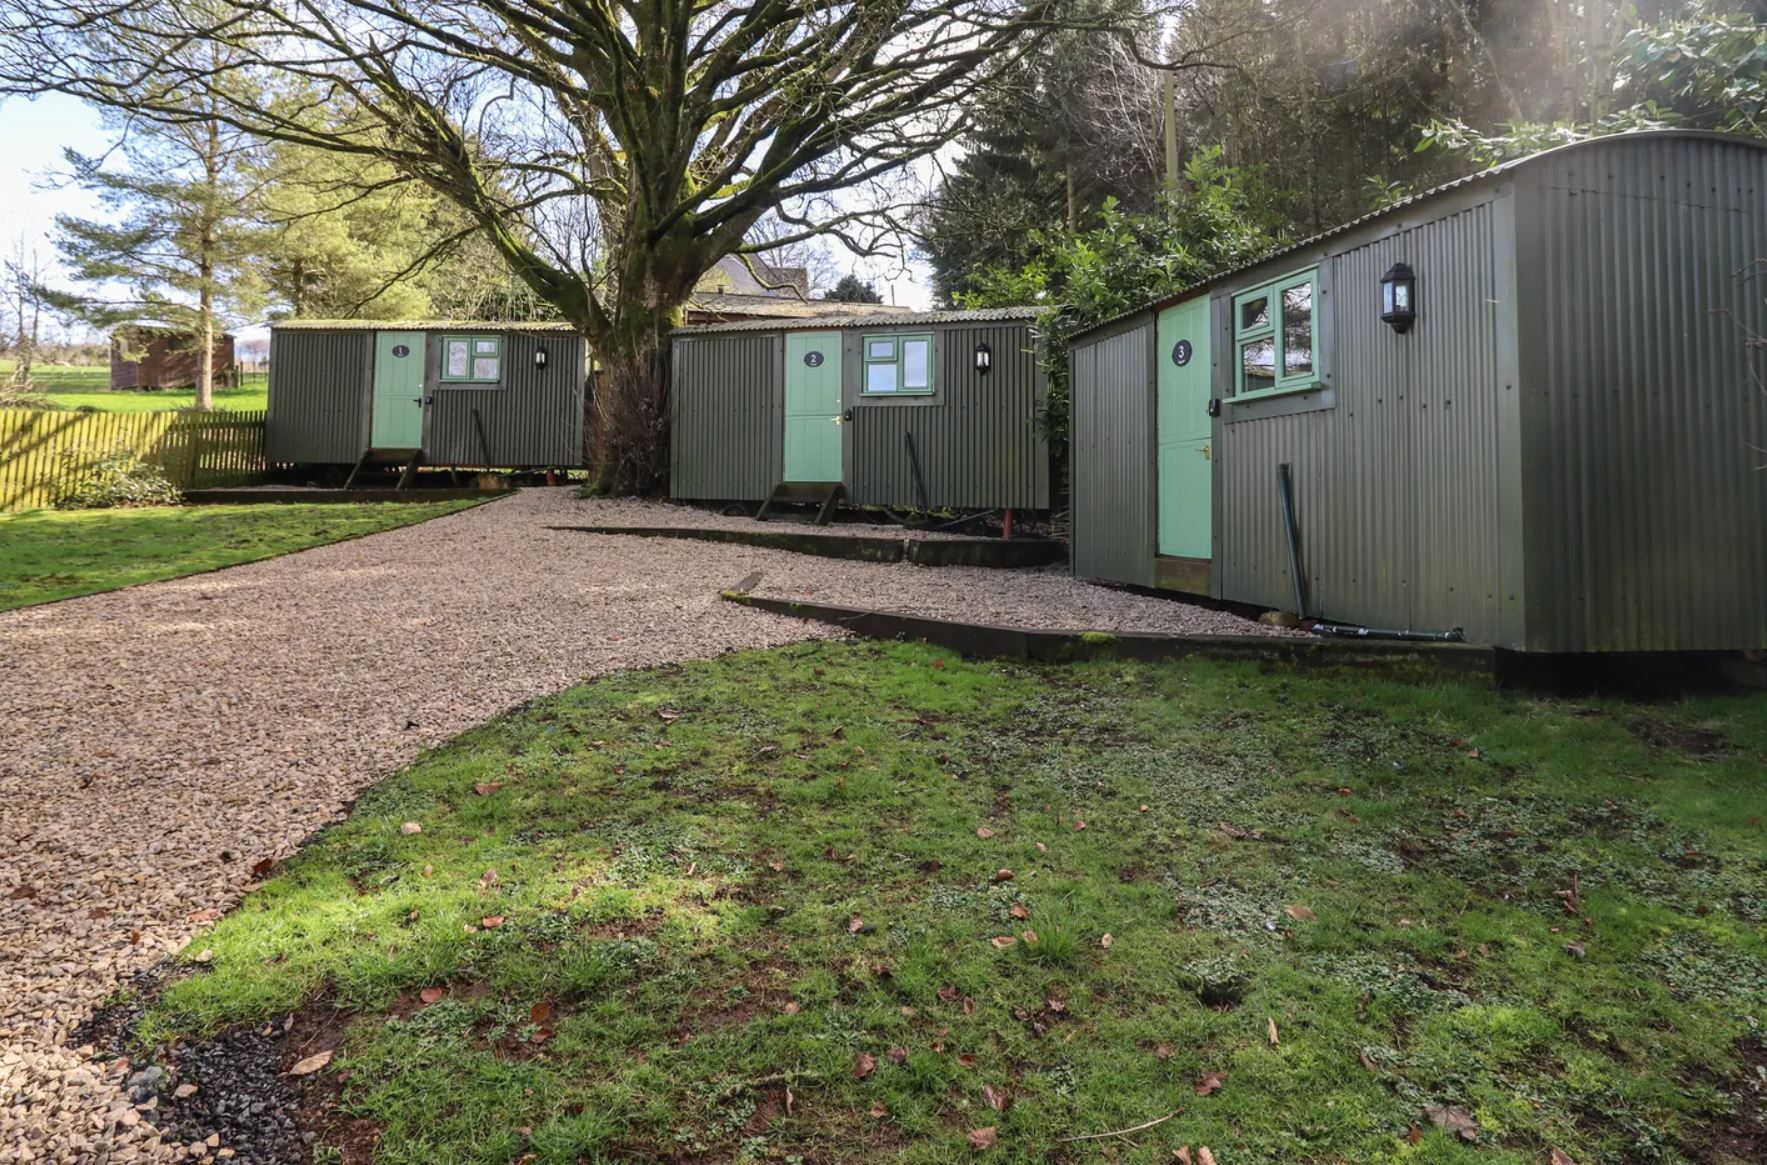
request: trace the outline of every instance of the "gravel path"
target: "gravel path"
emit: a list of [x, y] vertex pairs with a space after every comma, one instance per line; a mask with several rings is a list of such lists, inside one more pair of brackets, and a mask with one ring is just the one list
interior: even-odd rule
[[760, 571], [756, 592], [1040, 627], [1268, 633], [1233, 616], [1091, 586], [1058, 573], [851, 563], [746, 547], [545, 530], [548, 524], [604, 521], [609, 503], [587, 503], [560, 489], [533, 490], [427, 523], [219, 572], [0, 614], [0, 720], [7, 732], [0, 759], [0, 1113], [0, 1162], [220, 1159], [226, 1146], [167, 1145], [121, 1087], [127, 1071], [64, 1045], [69, 1031], [121, 983], [183, 945], [251, 887], [254, 862], [284, 858], [370, 784], [435, 745], [520, 703], [596, 674], [832, 635], [834, 630], [721, 602], [717, 591]]
[[972, 536], [961, 532], [910, 529], [894, 523], [858, 521], [835, 521], [825, 526], [808, 525], [791, 517], [762, 522], [747, 516], [726, 515], [711, 507], [680, 503], [630, 499], [584, 499], [573, 510], [578, 524], [608, 526], [647, 527], [691, 527], [756, 531], [805, 530], [820, 534], [908, 539], [961, 539]]

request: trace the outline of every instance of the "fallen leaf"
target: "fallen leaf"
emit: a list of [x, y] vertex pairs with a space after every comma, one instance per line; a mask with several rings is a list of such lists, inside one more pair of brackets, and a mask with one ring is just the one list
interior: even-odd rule
[[489, 868], [481, 875], [480, 882], [481, 888], [488, 888], [499, 883], [499, 876], [497, 872], [494, 868]]
[[1315, 914], [1311, 909], [1303, 905], [1296, 904], [1286, 907], [1285, 912], [1288, 916], [1297, 921], [1315, 921]]
[[997, 1140], [997, 1129], [993, 1126], [989, 1126], [972, 1130], [967, 1134], [967, 1141], [971, 1148], [978, 1151], [984, 1151], [994, 1146]]
[[1041, 842], [1035, 843], [1035, 847], [1039, 853], [1047, 853], [1047, 846]]
[[1551, 1147], [1549, 1153], [1549, 1165], [1575, 1165], [1575, 1160], [1562, 1150], [1556, 1147]]
[[1397, 921], [1398, 927], [1408, 929], [1414, 926], [1413, 920], [1408, 917], [1400, 917]]
[[541, 1001], [534, 1004], [530, 1011], [530, 1020], [537, 1025], [543, 1025], [549, 1022], [553, 1014], [553, 1005], [547, 1001]]
[[991, 838], [995, 832], [989, 827], [984, 826], [976, 828], [976, 836], [983, 839]]
[[1406, 1139], [1410, 1144], [1415, 1145], [1421, 1142], [1422, 1136], [1421, 1130], [1417, 1125], [1411, 1126], [1406, 1135]]
[[193, 957], [193, 961], [200, 964], [206, 964], [212, 961], [213, 957], [212, 949], [205, 948]]
[[773, 861], [768, 863], [769, 867], [776, 872], [783, 872], [785, 865], [782, 861]]
[[1584, 959], [1587, 954], [1587, 944], [1584, 942], [1571, 942], [1566, 944], [1565, 949], [1577, 959]]
[[908, 1050], [904, 1047], [899, 1045], [897, 1046], [892, 1046], [887, 1053], [887, 1057], [891, 1063], [900, 1064], [904, 1062], [908, 1056]]
[[303, 1076], [317, 1072], [327, 1066], [333, 1058], [334, 1052], [330, 1050], [325, 1050], [309, 1056], [297, 1062], [289, 1071], [289, 1075], [296, 1076]]
[[1150, 807], [1146, 804], [1141, 804], [1139, 807], [1139, 812], [1146, 813], [1150, 811]]
[[957, 997], [957, 990], [954, 985], [946, 984], [937, 989], [937, 995], [940, 1000], [949, 1002]]
[[957, 1058], [961, 1067], [973, 1069], [977, 1063], [977, 1059], [975, 1055], [970, 1053], [962, 1053]]
[[899, 1009], [901, 1015], [905, 1017], [911, 1017], [916, 1013], [916, 1009], [911, 1006], [904, 1005]]
[[992, 876], [992, 881], [997, 884], [1012, 881], [1014, 877], [1013, 871], [1006, 868], [1001, 868]]
[[1076, 831], [1080, 831], [1086, 828], [1085, 822], [1080, 819], [1076, 819], [1072, 828]]
[[1066, 1006], [1065, 1001], [1058, 998], [1050, 998], [1046, 1000], [1046, 1007], [1050, 1012], [1057, 1013], [1065, 1012]]
[[792, 1089], [788, 1086], [784, 1090], [785, 1108], [786, 1114], [790, 1117], [793, 1113], [793, 1107], [795, 1099]]
[[1014, 903], [1010, 908], [1009, 912], [1013, 918], [1022, 920], [1028, 919], [1030, 912], [1028, 908], [1021, 903]]
[[1114, 938], [1112, 934], [1107, 933], [1102, 936], [1100, 942], [1100, 946], [1105, 949], [1111, 948], [1114, 943]]
[[1270, 1046], [1275, 1047], [1279, 1046], [1280, 1042], [1277, 1025], [1272, 1017], [1267, 1020], [1267, 1033]]
[[1219, 1090], [1224, 1084], [1227, 1074], [1212, 1072], [1205, 1072], [1195, 1084], [1195, 1093], [1200, 1096], [1208, 1096]]
[[1216, 1165], [1215, 1159], [1209, 1147], [1205, 1146], [1198, 1146], [1196, 1158], [1196, 1165]]
[[418, 834], [422, 832], [422, 827], [420, 823], [413, 821], [407, 821], [401, 827], [402, 833], [409, 835]]
[[487, 796], [499, 790], [502, 786], [500, 782], [487, 782], [475, 784], [473, 787], [475, 794], [482, 797]]
[[795, 1001], [788, 1001], [783, 1005], [782, 1010], [783, 1014], [790, 1015], [798, 1014], [799, 1006]]
[[1009, 1094], [1002, 1090], [995, 1089], [991, 1084], [986, 1084], [983, 1089], [984, 1098], [989, 1107], [996, 1111], [1004, 1111], [1011, 1105], [1011, 1099]]
[[552, 1038], [553, 1033], [551, 1028], [541, 1027], [534, 1031], [529, 1038], [529, 1042], [534, 1043], [542, 1043]]
[[849, 933], [856, 934], [860, 932], [864, 927], [864, 922], [861, 917], [855, 916], [849, 920], [847, 928]]
[[1172, 1055], [1172, 1050], [1169, 1044], [1163, 1043], [1158, 1043], [1154, 1051], [1157, 1060], [1163, 1062], [1168, 1061]]
[[422, 989], [419, 994], [420, 1000], [426, 1005], [430, 1005], [440, 1001], [446, 994], [446, 989], [439, 986], [430, 986]]
[[132, 929], [129, 933], [129, 941], [131, 945], [139, 945], [142, 935], [141, 931], [137, 929]]
[[1359, 1054], [1359, 1060], [1362, 1066], [1368, 1071], [1379, 1073], [1381, 1068], [1364, 1052]]
[[193, 913], [190, 917], [190, 921], [199, 924], [214, 921], [221, 917], [221, 911], [214, 908], [207, 908]]
[[434, 869], [432, 864], [426, 864], [422, 871], [422, 875], [426, 877], [433, 875]]
[[1029, 946], [1033, 946], [1037, 945], [1039, 941], [1039, 937], [1034, 930], [1026, 929], [1021, 936], [1023, 941]]
[[871, 1116], [876, 1119], [885, 1119], [889, 1114], [889, 1110], [886, 1104], [880, 1100], [874, 1103], [871, 1109]]
[[1193, 1159], [1190, 1150], [1188, 1146], [1182, 1146], [1178, 1149], [1174, 1151], [1174, 1158], [1182, 1165], [1193, 1165]]
[[1013, 946], [1018, 941], [1016, 937], [1011, 935], [1002, 935], [993, 937], [990, 941], [998, 948], [1003, 949]]
[[505, 916], [499, 915], [494, 915], [481, 918], [480, 925], [485, 929], [494, 929], [501, 926], [505, 920]]
[[1461, 1139], [1470, 1143], [1476, 1143], [1478, 1139], [1478, 1130], [1472, 1115], [1465, 1109], [1459, 1106], [1425, 1105], [1422, 1112], [1437, 1128], [1454, 1133]]
[[965, 996], [962, 1001], [962, 1011], [965, 1016], [973, 1014], [974, 1008], [974, 1002], [973, 997]]
[[254, 877], [261, 877], [269, 872], [274, 867], [274, 859], [270, 858], [264, 858], [252, 864], [250, 871]]
[[875, 1058], [868, 1053], [861, 1053], [857, 1058], [853, 1072], [854, 1079], [865, 1079], [874, 1072], [876, 1065]]

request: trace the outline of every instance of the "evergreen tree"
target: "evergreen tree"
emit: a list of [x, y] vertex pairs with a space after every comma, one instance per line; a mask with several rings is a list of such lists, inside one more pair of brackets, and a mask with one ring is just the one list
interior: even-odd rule
[[865, 304], [882, 304], [883, 297], [870, 282], [861, 280], [857, 275], [849, 273], [843, 276], [822, 297], [825, 301]]
[[[214, 383], [213, 352], [217, 336], [260, 304], [260, 288], [253, 267], [257, 233], [250, 215], [253, 199], [245, 162], [253, 140], [215, 117], [211, 115], [175, 122], [138, 121], [114, 112], [106, 114], [107, 127], [121, 134], [118, 146], [103, 157], [88, 157], [68, 148], [64, 153], [76, 184], [95, 192], [109, 217], [90, 219], [67, 215], [57, 216], [55, 242], [68, 273], [89, 291], [50, 293], [50, 304], [102, 329], [136, 321], [165, 326], [187, 335], [198, 360], [195, 408], [211, 409]], [[198, 95], [192, 105], [200, 111], [204, 99]]]

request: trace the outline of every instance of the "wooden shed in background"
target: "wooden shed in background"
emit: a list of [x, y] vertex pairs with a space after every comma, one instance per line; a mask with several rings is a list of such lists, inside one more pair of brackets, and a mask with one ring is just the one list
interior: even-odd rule
[[[110, 389], [117, 390], [186, 388], [197, 384], [200, 367], [200, 344], [192, 333], [152, 324], [127, 324], [112, 332], [110, 350]], [[213, 348], [213, 383], [217, 386], [232, 384], [235, 367], [234, 336], [223, 334], [216, 338]]]

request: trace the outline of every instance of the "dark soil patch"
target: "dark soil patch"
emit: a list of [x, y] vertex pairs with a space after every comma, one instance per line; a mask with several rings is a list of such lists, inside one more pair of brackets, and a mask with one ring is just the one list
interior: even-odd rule
[[1677, 724], [1655, 716], [1641, 715], [1630, 719], [1627, 724], [1629, 731], [1640, 741], [1653, 749], [1682, 753], [1700, 759], [1709, 759], [1723, 756], [1730, 751], [1730, 743], [1721, 732], [1701, 726]]
[[207, 1038], [183, 1041], [141, 1054], [134, 1034], [145, 1011], [179, 973], [171, 964], [161, 964], [132, 978], [126, 996], [99, 1011], [72, 1032], [72, 1046], [93, 1045], [96, 1059], [132, 1058], [133, 1066], [126, 1085], [136, 1105], [157, 1101], [144, 1115], [168, 1143], [187, 1145], [218, 1137], [218, 1147], [233, 1150], [237, 1165], [310, 1165], [314, 1144], [334, 1145], [342, 1151], [345, 1165], [367, 1165], [379, 1135], [370, 1122], [348, 1120], [335, 1114], [340, 1082], [321, 1072], [305, 1081], [286, 1075], [289, 1068], [309, 1054], [335, 1048], [349, 1017], [322, 1000], [278, 1021], [238, 1028]]
[[1767, 1042], [1746, 1041], [1738, 1048], [1742, 1066], [1736, 1079], [1720, 1085], [1720, 1090], [1730, 1097], [1733, 1107], [1731, 1116], [1714, 1121], [1703, 1144], [1693, 1147], [1694, 1159], [1712, 1165], [1739, 1165], [1767, 1160]]

